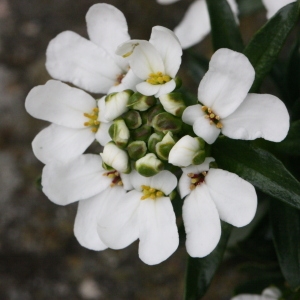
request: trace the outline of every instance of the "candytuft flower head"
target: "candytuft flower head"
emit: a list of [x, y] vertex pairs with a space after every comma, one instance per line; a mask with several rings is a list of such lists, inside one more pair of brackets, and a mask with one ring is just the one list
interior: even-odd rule
[[176, 83], [174, 79], [177, 73], [181, 63], [182, 50], [179, 41], [173, 32], [166, 28], [159, 26], [154, 26], [151, 35], [149, 42], [144, 40], [132, 40], [119, 46], [116, 53], [128, 59], [131, 68], [137, 77], [144, 81], [136, 85], [137, 91], [144, 95], [149, 96], [154, 95], [158, 97], [171, 92], [176, 88]]
[[212, 144], [217, 138], [221, 132], [230, 138], [237, 139], [251, 140], [262, 137], [267, 140], [275, 142], [280, 142], [286, 137], [289, 127], [289, 114], [283, 102], [276, 97], [268, 94], [247, 94], [254, 80], [255, 72], [252, 66], [246, 56], [240, 53], [227, 49], [219, 49], [212, 57], [209, 65], [209, 69], [201, 81], [198, 90], [198, 99], [203, 105], [194, 105], [187, 108], [183, 113], [182, 118], [185, 123], [192, 125], [195, 134], [204, 139], [208, 144]]
[[125, 90], [129, 88], [134, 89], [134, 87], [140, 80], [129, 69], [128, 63], [115, 54], [118, 45], [130, 39], [128, 32], [127, 23], [123, 13], [113, 6], [105, 3], [93, 5], [89, 10], [86, 16], [87, 29], [90, 41], [73, 32], [69, 31], [62, 32], [49, 43], [46, 54], [47, 58], [46, 67], [49, 73], [53, 78], [69, 82], [90, 92], [107, 94], [112, 92]]
[[240, 294], [230, 299], [233, 300], [279, 300], [282, 295], [281, 291], [278, 288], [274, 287], [269, 287], [265, 289], [264, 289], [261, 295], [251, 294]]
[[134, 189], [126, 194], [123, 199], [119, 199], [118, 204], [105, 211], [105, 215], [99, 217], [97, 229], [100, 237], [109, 248], [116, 249], [121, 249], [126, 247], [136, 239], [139, 238], [139, 256], [141, 260], [147, 264], [152, 265], [157, 264], [167, 259], [178, 247], [179, 241], [175, 215], [170, 199], [168, 196], [175, 188], [177, 184], [177, 180], [175, 175], [168, 171], [163, 171], [152, 177], [144, 177], [134, 171], [129, 175]]
[[111, 140], [108, 131], [111, 123], [104, 118], [105, 108], [105, 104], [104, 97], [97, 101], [88, 94], [81, 90], [69, 86], [59, 81], [49, 80], [45, 85], [37, 86], [31, 90], [26, 99], [25, 105], [27, 112], [36, 118], [51, 122], [53, 123], [37, 135], [32, 143], [33, 151], [36, 157], [44, 163], [48, 163], [54, 159], [64, 161], [70, 160], [83, 153], [87, 148], [95, 139], [102, 145], [104, 145]]
[[190, 256], [195, 257], [203, 257], [211, 253], [218, 243], [221, 235], [221, 230], [220, 219], [237, 227], [241, 227], [247, 225], [253, 218], [255, 214], [257, 205], [257, 198], [255, 190], [252, 185], [235, 174], [219, 169], [210, 169], [209, 164], [215, 160], [210, 157], [205, 159], [204, 163], [200, 165], [192, 166], [182, 169], [183, 173], [179, 182], [179, 189], [181, 198], [185, 198], [183, 206], [183, 218], [186, 234], [186, 248]]

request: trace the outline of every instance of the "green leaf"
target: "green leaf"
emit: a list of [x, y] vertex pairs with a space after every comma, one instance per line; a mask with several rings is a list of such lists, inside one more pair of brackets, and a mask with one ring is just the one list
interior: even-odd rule
[[210, 17], [211, 30], [213, 45], [215, 51], [221, 48], [228, 48], [242, 53], [244, 47], [241, 35], [233, 13], [230, 6], [226, 0], [206, 0], [207, 5]]
[[263, 8], [263, 5], [261, 0], [250, 0], [252, 1], [246, 0], [237, 0], [239, 12], [239, 15], [245, 15], [253, 13], [259, 9]]
[[190, 73], [193, 80], [198, 84], [200, 84], [199, 83], [207, 71], [209, 66], [209, 61], [204, 57], [199, 54], [189, 51], [188, 54], [188, 59], [187, 64], [189, 72]]
[[233, 140], [224, 137], [218, 139], [216, 143], [213, 144], [212, 151], [212, 155], [220, 167], [231, 172], [235, 173], [252, 184], [263, 192], [296, 208], [300, 209], [300, 184], [277, 158], [266, 150], [259, 148], [249, 141]]
[[222, 222], [222, 233], [221, 238], [217, 246], [212, 253], [207, 256], [203, 258], [194, 258], [190, 257], [188, 258], [187, 273], [186, 272], [185, 300], [197, 300], [201, 298], [206, 292], [217, 269], [219, 265], [222, 260], [224, 252], [226, 248], [227, 242], [231, 232], [232, 225]]
[[287, 137], [281, 142], [277, 144], [273, 145], [275, 146], [275, 150], [288, 155], [299, 156], [300, 156], [300, 120], [297, 121], [292, 123], [289, 130]]
[[286, 280], [292, 289], [296, 290], [300, 288], [300, 218], [300, 211], [274, 199], [273, 200], [270, 205], [271, 221], [274, 242], [280, 266], [283, 274]]
[[251, 92], [257, 91], [264, 78], [270, 71], [289, 33], [299, 19], [300, 10], [300, 6], [298, 2], [294, 2], [284, 7], [272, 18], [258, 31], [243, 52], [248, 58], [253, 66], [256, 74], [254, 82], [251, 89]]

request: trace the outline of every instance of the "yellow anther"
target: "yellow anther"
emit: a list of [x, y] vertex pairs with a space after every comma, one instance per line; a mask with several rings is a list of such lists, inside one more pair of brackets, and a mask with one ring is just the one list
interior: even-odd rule
[[95, 107], [94, 109], [93, 107], [93, 112], [98, 113], [99, 112], [99, 108]]
[[147, 82], [154, 85], [161, 84], [163, 84], [170, 81], [171, 79], [172, 78], [168, 75], [162, 73], [162, 72], [159, 72], [155, 73], [150, 73], [148, 79], [145, 81]]
[[209, 116], [210, 118], [214, 118], [215, 116], [212, 112]]
[[220, 120], [220, 116], [216, 115], [218, 116], [215, 116], [216, 121], [217, 120]]
[[116, 184], [119, 186], [123, 186], [123, 183], [124, 182], [120, 181]]
[[203, 106], [201, 107], [202, 111], [207, 111], [207, 106]]
[[211, 120], [209, 122], [211, 126], [213, 123], [213, 121]]
[[97, 107], [96, 107], [92, 109], [92, 113], [86, 113], [82, 114], [87, 118], [90, 119], [86, 122], [84, 122], [84, 126], [89, 127], [91, 127], [91, 131], [95, 133], [98, 131], [100, 125], [100, 121], [98, 121], [99, 108]]
[[208, 175], [207, 174], [206, 170], [205, 172], [204, 170], [201, 174], [204, 176]]
[[90, 126], [90, 122], [86, 122], [85, 121], [84, 126]]
[[156, 189], [149, 186], [142, 185], [141, 187], [143, 194], [141, 197], [141, 200], [144, 200], [149, 198], [153, 200], [155, 200], [157, 198], [165, 196], [163, 195], [165, 194], [161, 191]]
[[216, 125], [217, 128], [221, 129], [223, 126], [219, 121]]
[[98, 131], [98, 128], [91, 128], [91, 131], [95, 133]]
[[193, 184], [197, 182], [199, 180], [195, 178], [193, 178], [192, 180], [191, 178], [191, 183], [193, 183]]
[[212, 112], [211, 108], [208, 108], [207, 111], [209, 114]]
[[157, 191], [156, 193], [156, 197], [162, 197], [164, 195], [161, 191]]
[[188, 173], [187, 176], [191, 178], [195, 175], [192, 173]]

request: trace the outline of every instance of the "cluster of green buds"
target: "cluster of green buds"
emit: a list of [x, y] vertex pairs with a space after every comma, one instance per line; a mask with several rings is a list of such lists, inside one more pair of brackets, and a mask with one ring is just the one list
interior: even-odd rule
[[[182, 122], [181, 118], [182, 114], [186, 107], [182, 93], [175, 91], [157, 98], [153, 96], [146, 96], [134, 91], [127, 90], [120, 93], [114, 93], [107, 96], [105, 100], [107, 107], [113, 107], [117, 102], [120, 103], [120, 94], [122, 93], [122, 102], [124, 106], [121, 110], [123, 113], [113, 120], [112, 124], [109, 129], [109, 134], [112, 140], [104, 148], [102, 155], [104, 163], [104, 168], [108, 169], [112, 168], [125, 173], [130, 173], [132, 166], [142, 175], [148, 177], [156, 174], [163, 170], [168, 162], [169, 154], [171, 150], [176, 143], [184, 134], [183, 127], [188, 126]], [[117, 162], [121, 156], [122, 166]]]

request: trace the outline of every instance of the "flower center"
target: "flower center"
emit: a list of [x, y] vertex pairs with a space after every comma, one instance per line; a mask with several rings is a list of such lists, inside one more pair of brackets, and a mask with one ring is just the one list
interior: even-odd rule
[[153, 200], [157, 199], [155, 198], [163, 197], [164, 195], [164, 193], [162, 191], [154, 189], [149, 186], [142, 185], [141, 188], [142, 188], [143, 196], [142, 195], [141, 200], [145, 200], [145, 199], [149, 198]]
[[158, 73], [151, 73], [146, 81], [147, 82], [154, 85], [163, 84], [169, 82], [172, 78], [168, 75], [166, 75], [161, 72], [156, 72]]
[[121, 73], [123, 74], [119, 74], [116, 79], [115, 86], [118, 86], [120, 83], [121, 85], [121, 83], [123, 79], [126, 75], [125, 73]]
[[193, 190], [198, 186], [205, 181], [205, 177], [207, 174], [207, 172], [205, 171], [199, 174], [189, 173], [186, 175], [191, 178], [191, 180], [190, 189]]
[[95, 109], [94, 107], [92, 113], [88, 114], [89, 113], [84, 113], [84, 116], [88, 118], [89, 120], [83, 124], [85, 125], [83, 126], [90, 127], [91, 127], [91, 131], [96, 133], [98, 130], [100, 123], [101, 122], [97, 120], [98, 118], [99, 109], [96, 107]]
[[122, 186], [123, 184], [122, 180], [120, 176], [119, 172], [118, 172], [114, 170], [103, 174], [103, 176], [106, 176], [112, 180], [111, 184], [109, 185], [112, 187], [117, 185], [118, 186]]
[[210, 125], [215, 124], [217, 128], [221, 129], [223, 126], [221, 122], [219, 121], [220, 119], [220, 117], [213, 112], [212, 109], [206, 106], [202, 106], [201, 108], [203, 112], [207, 113], [206, 114], [205, 118], [209, 119]]

